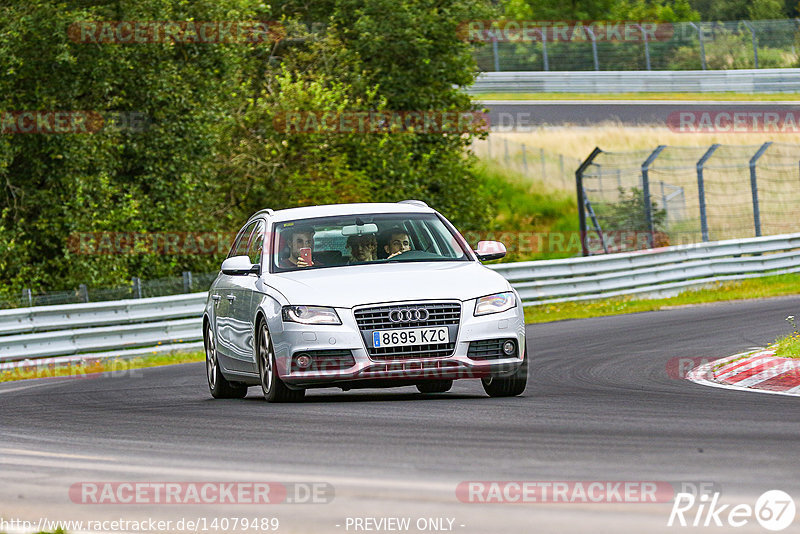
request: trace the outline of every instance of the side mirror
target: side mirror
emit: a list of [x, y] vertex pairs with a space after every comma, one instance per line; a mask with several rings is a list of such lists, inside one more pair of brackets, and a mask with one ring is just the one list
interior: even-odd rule
[[260, 264], [251, 264], [249, 256], [234, 256], [223, 261], [221, 268], [222, 273], [228, 275], [244, 275], [252, 273], [258, 274], [260, 271]]
[[486, 261], [503, 258], [506, 254], [506, 248], [503, 243], [495, 241], [480, 241], [475, 252], [479, 260]]

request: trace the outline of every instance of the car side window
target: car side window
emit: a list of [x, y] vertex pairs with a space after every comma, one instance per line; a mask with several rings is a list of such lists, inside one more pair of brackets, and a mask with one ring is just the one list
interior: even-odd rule
[[250, 235], [249, 239], [249, 243], [247, 247], [247, 254], [252, 264], [260, 264], [262, 260], [262, 255], [264, 240], [264, 232], [265, 226], [264, 221], [259, 220], [254, 230]]
[[229, 257], [247, 255], [248, 245], [250, 241], [250, 237], [257, 224], [258, 221], [253, 221], [240, 233]]

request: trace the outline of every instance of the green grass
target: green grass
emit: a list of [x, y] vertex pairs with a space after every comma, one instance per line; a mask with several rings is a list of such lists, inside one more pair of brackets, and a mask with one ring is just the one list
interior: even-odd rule
[[773, 93], [753, 94], [729, 92], [703, 93], [674, 93], [615, 93], [611, 94], [591, 93], [485, 93], [472, 95], [473, 100], [673, 100], [680, 101], [695, 100], [706, 101], [717, 100], [740, 101], [788, 101], [800, 99], [800, 93]]
[[791, 334], [777, 338], [775, 342], [772, 343], [767, 347], [775, 351], [775, 355], [779, 357], [790, 358], [796, 358], [800, 359], [800, 332], [798, 332], [794, 316], [790, 316], [785, 319], [792, 325], [793, 331]]
[[[675, 297], [650, 300], [632, 297], [601, 299], [582, 302], [569, 302], [525, 307], [525, 323], [538, 323], [572, 319], [615, 315], [667, 309], [678, 306], [702, 304], [716, 302], [771, 297], [797, 294], [800, 287], [800, 274], [787, 274], [741, 281], [716, 283], [707, 288], [696, 290], [688, 290]], [[800, 354], [800, 345], [797, 350]]]
[[505, 243], [508, 253], [503, 262], [572, 257], [580, 252], [578, 217], [574, 194], [552, 189], [489, 162], [481, 162], [476, 170], [482, 176], [492, 196], [496, 201], [496, 214], [487, 231], [476, 233], [464, 232], [469, 242], [475, 246], [478, 239], [500, 241]]
[[[37, 378], [78, 377], [106, 372], [123, 372], [136, 369], [201, 361], [205, 359], [204, 352], [173, 352], [165, 354], [156, 354], [127, 359], [117, 358], [93, 362], [89, 364], [75, 364], [56, 366], [49, 366], [41, 368], [32, 368], [23, 370], [17, 369], [3, 370], [0, 374], [0, 382], [4, 382]], [[86, 354], [87, 358], [92, 356]]]

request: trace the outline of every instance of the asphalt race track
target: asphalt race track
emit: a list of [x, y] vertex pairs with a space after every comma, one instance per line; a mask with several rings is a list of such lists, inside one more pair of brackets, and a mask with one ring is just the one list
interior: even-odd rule
[[[800, 504], [800, 398], [734, 391], [701, 386], [669, 375], [670, 361], [678, 357], [721, 357], [767, 343], [789, 330], [784, 318], [800, 311], [800, 296], [682, 308], [665, 311], [528, 326], [528, 352], [532, 354], [531, 375], [525, 396], [507, 399], [488, 399], [477, 381], [461, 381], [446, 395], [420, 395], [412, 388], [352, 391], [312, 390], [302, 404], [289, 405], [266, 404], [255, 387], [244, 400], [213, 401], [207, 391], [203, 363], [135, 371], [93, 379], [52, 379], [0, 384], [0, 516], [6, 519], [161, 519], [241, 517], [279, 518], [279, 533], [326, 533], [356, 532], [354, 518], [412, 518], [408, 532], [509, 533], [546, 532], [638, 532], [729, 531], [720, 527], [698, 528], [666, 527], [672, 503], [464, 503], [456, 497], [456, 486], [463, 481], [659, 481], [689, 488], [705, 483], [721, 493], [721, 502], [755, 504], [757, 497], [770, 488], [784, 490]], [[327, 504], [84, 504], [70, 500], [69, 487], [82, 481], [109, 482], [241, 481], [319, 482], [332, 485], [336, 496]], [[449, 518], [439, 529], [417, 529], [418, 519]], [[753, 517], [739, 532], [766, 532]], [[798, 532], [799, 519], [785, 531]]]
[[670, 125], [675, 128], [680, 127], [679, 112], [690, 112], [699, 117], [701, 113], [725, 112], [729, 113], [742, 112], [748, 113], [775, 112], [784, 115], [788, 112], [800, 112], [797, 102], [788, 102], [705, 101], [665, 101], [643, 100], [626, 101], [614, 100], [554, 100], [550, 101], [477, 101], [480, 106], [487, 109], [492, 131], [505, 132], [524, 132], [540, 126], [568, 124], [583, 126], [595, 126], [599, 123], [609, 121], [629, 125], [653, 125], [666, 127]]

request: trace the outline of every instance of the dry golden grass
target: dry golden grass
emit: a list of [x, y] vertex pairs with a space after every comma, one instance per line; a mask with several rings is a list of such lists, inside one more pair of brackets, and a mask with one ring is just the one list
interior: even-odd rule
[[[695, 240], [699, 225], [699, 211], [696, 164], [707, 148], [716, 143], [722, 145], [706, 163], [705, 172], [706, 207], [711, 239], [741, 238], [742, 226], [753, 220], [752, 195], [748, 162], [760, 146], [769, 141], [774, 143], [759, 161], [758, 176], [762, 231], [764, 235], [798, 231], [796, 206], [800, 204], [800, 134], [760, 133], [677, 133], [665, 127], [647, 126], [628, 126], [617, 123], [605, 123], [592, 127], [565, 126], [540, 128], [524, 133], [492, 133], [489, 140], [475, 142], [474, 151], [485, 160], [489, 154], [502, 167], [521, 173], [531, 180], [556, 190], [575, 191], [574, 172], [597, 145], [605, 152], [597, 161], [596, 174], [601, 168], [604, 174], [589, 181], [593, 199], [610, 201], [618, 198], [618, 187], [632, 188], [639, 185], [639, 168], [650, 152], [660, 145], [668, 147], [658, 158], [651, 169], [651, 191], [657, 203], [664, 204], [664, 195], [680, 189], [681, 197], [673, 201], [673, 216], [678, 222], [670, 227], [676, 238]], [[521, 155], [525, 145], [525, 158]]]

